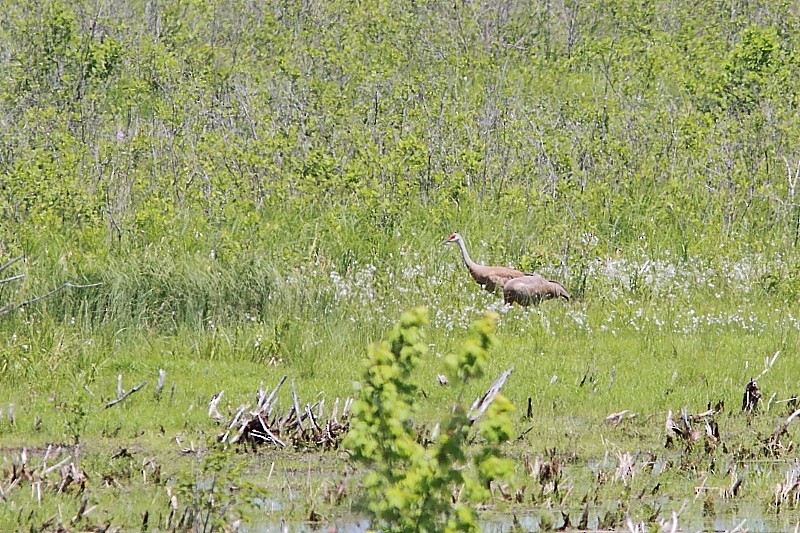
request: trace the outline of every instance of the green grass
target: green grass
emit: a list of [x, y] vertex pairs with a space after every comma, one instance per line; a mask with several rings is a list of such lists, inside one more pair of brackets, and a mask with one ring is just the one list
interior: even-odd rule
[[[768, 504], [785, 468], [780, 461], [761, 471], [763, 442], [791, 412], [787, 404], [774, 402], [765, 410], [767, 400], [785, 400], [796, 394], [798, 321], [778, 290], [764, 291], [750, 281], [764, 259], [682, 261], [667, 255], [651, 269], [644, 258], [594, 270], [585, 295], [570, 302], [548, 301], [536, 308], [502, 308], [498, 296], [485, 293], [469, 278], [455, 251], [432, 242], [418, 252], [401, 245], [388, 264], [361, 259], [340, 272], [332, 263], [285, 270], [266, 269], [268, 284], [258, 279], [261, 263], [244, 261], [241, 275], [222, 276], [212, 292], [207, 286], [214, 260], [178, 256], [168, 272], [154, 262], [149, 274], [132, 276], [120, 266], [107, 270], [102, 287], [59, 294], [3, 319], [4, 406], [14, 403], [16, 422], [0, 421], [5, 473], [25, 447], [36, 460], [50, 443], [65, 446], [88, 475], [97, 512], [91, 522], [135, 527], [146, 509], [153, 517], [170, 505], [166, 487], [175, 488], [181, 479], [203, 479], [196, 456], [181, 454], [182, 447], [205, 450], [221, 428], [206, 415], [212, 395], [225, 390], [220, 407], [224, 414], [252, 401], [259, 385], [271, 387], [288, 374], [304, 402], [353, 396], [367, 344], [384, 336], [402, 307], [418, 301], [428, 305], [432, 322], [426, 330], [431, 352], [413, 378], [422, 390], [419, 426], [430, 428], [456, 399], [454, 390], [436, 384], [443, 362], [441, 356], [459, 348], [467, 324], [488, 309], [501, 310], [497, 346], [492, 350], [486, 379], [460, 392], [468, 400], [479, 395], [496, 375], [514, 365], [515, 371], [503, 390], [518, 408], [513, 417], [521, 439], [506, 448], [518, 467], [518, 485], [525, 484], [524, 457], [553, 450], [566, 459], [563, 483], [576, 487], [573, 495], [558, 504], [574, 513], [596, 476], [591, 465], [603, 460], [612, 479], [618, 453], [650, 453], [672, 464], [659, 475], [642, 472], [631, 490], [611, 480], [600, 502], [618, 501], [639, 519], [646, 519], [647, 510], [631, 496], [661, 483], [672, 488], [662, 495], [664, 511], [677, 509], [702, 481], [708, 463], [722, 461], [749, 470], [741, 498], [757, 507]], [[291, 505], [269, 513], [257, 508], [250, 520], [304, 519], [313, 509], [329, 520], [341, 519], [354, 509], [358, 478], [342, 455], [265, 452], [256, 454], [235, 453], [226, 459], [233, 480], [250, 480], [277, 502], [295, 493]], [[698, 413], [721, 401], [726, 405], [718, 421], [726, 452], [664, 450], [667, 411]], [[48, 493], [40, 509], [27, 489], [12, 492], [14, 505], [0, 519], [10, 527], [36, 527], [54, 515], [57, 504], [78, 509], [79, 495]], [[756, 416], [739, 413], [746, 381], [759, 375], [777, 351], [775, 365], [758, 381], [764, 396], [761, 411]], [[109, 457], [124, 447], [135, 455], [135, 473], [122, 475], [108, 488], [99, 481], [120, 466]], [[156, 490], [143, 481], [141, 461], [151, 457], [162, 467]], [[108, 410], [103, 405], [117, 396], [117, 376], [121, 375], [125, 391], [147, 380], [148, 385]], [[337, 466], [299, 482], [286, 473], [331, 461]], [[524, 514], [541, 508], [542, 501], [526, 499], [515, 506], [500, 499], [494, 504]], [[326, 491], [343, 479], [348, 487], [345, 499], [334, 504]], [[614, 428], [603, 422], [608, 415], [625, 410], [633, 416]], [[721, 469], [706, 483], [729, 486], [729, 468]], [[168, 374], [163, 392], [153, 395], [160, 368]], [[725, 500], [715, 507], [722, 517], [734, 511]], [[292, 401], [285, 387], [280, 398], [283, 406]], [[20, 509], [37, 511], [22, 523]], [[80, 311], [58, 317], [59, 308]], [[113, 506], [124, 493], [126, 508]], [[684, 515], [694, 521], [696, 505]], [[172, 296], [159, 305], [158, 293]], [[229, 517], [250, 507], [242, 503]], [[525, 417], [529, 397], [533, 416]], [[473, 244], [478, 258], [486, 253]], [[102, 319], [101, 304], [110, 310]]]

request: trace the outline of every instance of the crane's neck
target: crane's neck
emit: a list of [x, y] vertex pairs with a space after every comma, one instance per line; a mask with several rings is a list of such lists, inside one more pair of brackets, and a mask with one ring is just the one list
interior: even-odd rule
[[470, 257], [463, 239], [460, 239], [456, 242], [459, 246], [463, 260], [468, 269], [473, 270], [478, 266]]

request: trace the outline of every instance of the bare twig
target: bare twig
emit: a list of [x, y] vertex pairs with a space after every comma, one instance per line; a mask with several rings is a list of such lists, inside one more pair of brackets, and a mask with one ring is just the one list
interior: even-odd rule
[[0, 279], [0, 284], [8, 283], [25, 277], [25, 274], [19, 274], [5, 279]]
[[766, 375], [768, 371], [772, 369], [780, 353], [780, 350], [777, 350], [771, 359], [765, 357], [765, 367], [763, 371], [755, 378], [750, 381], [757, 381], [765, 375]]
[[746, 519], [742, 519], [740, 523], [736, 525], [733, 529], [728, 532], [731, 533], [736, 533], [740, 531], [747, 531], [744, 527], [747, 521]]
[[24, 259], [24, 255], [21, 255], [17, 257], [10, 260], [1, 266], [0, 267], [0, 272], [8, 268], [17, 262], [23, 259]]
[[49, 297], [66, 288], [83, 289], [96, 287], [103, 284], [101, 283], [82, 285], [74, 284], [70, 282], [66, 282], [60, 286], [48, 292], [30, 299], [17, 303], [9, 304], [1, 308], [0, 309], [0, 316], [6, 315], [19, 309], [37, 302]]
[[106, 409], [111, 407], [121, 402], [127, 398], [127, 397], [136, 392], [142, 388], [147, 384], [146, 380], [139, 385], [134, 387], [120, 396], [116, 399], [109, 402], [105, 404], [104, 408]]
[[769, 399], [767, 403], [766, 411], [769, 412], [771, 406], [777, 396], [777, 392], [773, 392]]
[[279, 390], [287, 378], [288, 376], [284, 375], [268, 397], [264, 400], [263, 404], [259, 405], [259, 410], [266, 411], [266, 416], [270, 415], [272, 408], [272, 403], [276, 396]]
[[67, 457], [58, 463], [47, 468], [42, 470], [41, 474], [38, 476], [42, 479], [48, 476], [52, 472], [61, 468], [71, 461], [71, 457], [67, 455]]
[[251, 406], [248, 404], [244, 404], [239, 406], [239, 407], [228, 425], [228, 429], [232, 429], [240, 423], [242, 416], [245, 412]]

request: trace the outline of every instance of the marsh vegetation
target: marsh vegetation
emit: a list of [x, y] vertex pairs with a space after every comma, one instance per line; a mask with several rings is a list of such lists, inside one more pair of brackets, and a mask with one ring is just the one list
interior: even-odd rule
[[[800, 122], [800, 8], [792, 2], [742, 1], [320, 2], [50, 0], [7, 3], [0, 14], [0, 463], [0, 530], [209, 530], [362, 524], [369, 515], [391, 522], [391, 512], [368, 501], [380, 485], [353, 456], [353, 443], [320, 447], [289, 432], [279, 441], [220, 442], [242, 404], [273, 407], [272, 414], [328, 417], [365, 389], [364, 361], [410, 309], [424, 308], [424, 349], [405, 378], [414, 412], [403, 424], [424, 450], [435, 450], [446, 420], [455, 424], [458, 468], [475, 469], [445, 481], [467, 503], [466, 478], [483, 480], [471, 506], [482, 529], [791, 530], [800, 522], [800, 471], [796, 459], [800, 274]], [[479, 290], [455, 250], [438, 244], [455, 230], [468, 238], [473, 259], [562, 280], [571, 297], [526, 308], [503, 306], [501, 295]], [[452, 405], [468, 405], [510, 367], [501, 406], [513, 429], [507, 439], [453, 421]], [[452, 359], [470, 343], [470, 324], [493, 323], [480, 378], [458, 381]], [[510, 460], [488, 477], [474, 456]], [[285, 375], [288, 380], [269, 403], [263, 403]]]

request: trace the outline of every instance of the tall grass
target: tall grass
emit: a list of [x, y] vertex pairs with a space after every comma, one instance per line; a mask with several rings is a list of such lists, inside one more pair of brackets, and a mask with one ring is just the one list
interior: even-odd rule
[[[738, 259], [698, 257], [685, 260], [668, 253], [658, 259], [645, 251], [620, 257], [583, 257], [585, 265], [537, 263], [539, 273], [563, 279], [569, 289], [582, 280], [585, 286], [570, 303], [547, 302], [536, 308], [503, 307], [499, 297], [482, 291], [468, 275], [456, 250], [438, 245], [444, 234], [430, 233], [394, 237], [370, 257], [323, 260], [321, 252], [312, 262], [283, 268], [255, 251], [227, 260], [202, 254], [171, 256], [149, 253], [109, 261], [82, 276], [101, 285], [85, 289], [66, 289], [3, 320], [6, 341], [4, 378], [14, 396], [63, 390], [85, 381], [87, 373], [109, 385], [119, 373], [152, 380], [161, 365], [179, 382], [185, 380], [197, 388], [192, 370], [196, 365], [227, 369], [230, 375], [202, 374], [206, 394], [241, 377], [236, 389], [247, 395], [258, 381], [286, 373], [297, 376], [302, 391], [347, 396], [366, 345], [383, 334], [401, 310], [419, 302], [431, 309], [431, 341], [439, 355], [450, 349], [450, 332], [462, 329], [487, 308], [502, 312], [498, 334], [502, 344], [492, 364], [496, 371], [514, 363], [519, 368], [508, 388], [519, 404], [531, 396], [539, 406], [556, 401], [565, 407], [595, 418], [634, 397], [637, 410], [664, 410], [673, 402], [704, 404], [718, 396], [734, 404], [751, 374], [759, 374], [763, 359], [780, 349], [783, 371], [768, 375], [779, 395], [791, 395], [793, 354], [800, 319], [787, 304], [794, 292], [791, 279], [781, 274], [781, 258], [749, 255]], [[496, 249], [467, 233], [472, 256], [488, 263], [514, 264], [501, 258], [510, 250], [495, 237]], [[573, 395], [556, 392], [584, 380], [577, 392], [594, 391], [589, 413]], [[31, 267], [28, 273], [37, 279], [11, 298], [22, 299], [50, 285]], [[424, 378], [433, 387], [438, 360], [432, 357]]]

